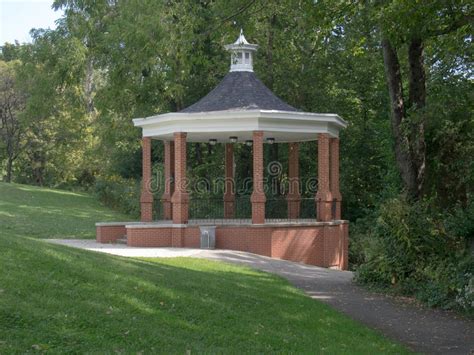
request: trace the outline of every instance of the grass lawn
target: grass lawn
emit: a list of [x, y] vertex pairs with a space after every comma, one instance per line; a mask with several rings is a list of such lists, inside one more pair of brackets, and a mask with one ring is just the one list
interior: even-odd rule
[[[93, 224], [96, 219], [110, 219], [123, 217], [99, 207], [94, 201], [86, 196], [14, 185], [7, 187], [0, 183], [0, 353], [52, 352], [99, 353], [186, 353], [216, 353], [276, 353], [408, 353], [405, 348], [388, 340], [376, 332], [351, 320], [325, 305], [311, 299], [279, 277], [238, 266], [196, 259], [128, 259], [54, 245], [30, 237], [58, 237], [78, 232], [80, 237], [87, 237], [93, 234]], [[43, 217], [49, 218], [50, 224], [44, 222]], [[75, 214], [81, 222], [74, 222]], [[22, 216], [28, 210], [29, 218]], [[35, 201], [34, 207], [27, 202]], [[5, 220], [10, 223], [6, 229]]]
[[95, 222], [120, 221], [131, 221], [130, 217], [111, 210], [103, 206], [93, 197], [87, 194], [71, 192], [60, 190], [48, 189], [25, 185], [0, 183], [0, 225], [3, 231], [9, 230], [13, 233], [19, 233], [38, 238], [56, 238], [95, 239]]

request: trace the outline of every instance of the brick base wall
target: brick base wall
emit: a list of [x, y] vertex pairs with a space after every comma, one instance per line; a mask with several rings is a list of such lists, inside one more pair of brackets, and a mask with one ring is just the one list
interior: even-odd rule
[[[271, 257], [325, 267], [332, 267], [344, 270], [348, 269], [348, 222], [336, 224], [306, 225], [293, 225], [281, 226], [269, 225], [253, 226], [249, 225], [233, 226], [217, 226], [216, 231], [216, 249], [228, 249], [248, 252]], [[127, 235], [128, 245], [134, 247], [177, 247], [200, 248], [200, 231], [198, 226], [179, 227], [167, 226], [156, 227], [150, 226], [132, 226], [126, 229], [125, 225], [118, 226], [97, 226], [97, 241], [101, 243], [108, 243]]]
[[127, 228], [127, 245], [134, 247], [170, 247], [172, 239], [172, 228]]
[[96, 226], [96, 241], [99, 243], [107, 243], [116, 242], [116, 240], [121, 238], [125, 236], [127, 231], [126, 230], [125, 223], [121, 225], [107, 225], [99, 226], [101, 225]]

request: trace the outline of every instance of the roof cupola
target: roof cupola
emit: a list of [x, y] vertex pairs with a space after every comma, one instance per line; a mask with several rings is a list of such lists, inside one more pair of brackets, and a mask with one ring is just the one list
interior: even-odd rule
[[236, 41], [232, 44], [226, 45], [225, 49], [231, 52], [231, 63], [230, 72], [242, 71], [253, 72], [253, 56], [259, 46], [255, 44], [250, 44], [246, 39], [243, 33], [242, 28], [240, 34]]

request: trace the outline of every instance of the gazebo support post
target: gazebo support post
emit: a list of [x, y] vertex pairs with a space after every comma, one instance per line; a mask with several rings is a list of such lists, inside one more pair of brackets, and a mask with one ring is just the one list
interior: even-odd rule
[[151, 222], [153, 218], [153, 195], [151, 191], [151, 137], [143, 137], [142, 142], [142, 182], [140, 203], [141, 205], [141, 222]]
[[339, 177], [339, 138], [330, 138], [330, 161], [331, 165], [330, 172], [330, 188], [333, 200], [332, 213], [333, 211], [333, 219], [337, 220], [341, 220], [341, 205], [342, 197], [340, 192], [339, 183], [340, 178]]
[[266, 199], [264, 190], [263, 171], [264, 160], [263, 147], [263, 131], [254, 131], [253, 134], [253, 191], [251, 196], [252, 210], [252, 224], [264, 224], [265, 220], [265, 207]]
[[330, 138], [328, 133], [320, 133], [318, 136], [318, 190], [316, 195], [317, 211], [317, 216], [320, 221], [330, 221], [332, 218], [332, 195], [330, 189]]
[[287, 197], [287, 209], [289, 219], [295, 219], [299, 218], [300, 214], [301, 193], [300, 192], [299, 169], [299, 143], [289, 143], [288, 162], [289, 169], [288, 171], [289, 181], [289, 185]]
[[234, 218], [235, 214], [235, 193], [234, 170], [234, 145], [230, 143], [225, 144], [225, 165], [224, 200], [224, 218], [229, 219]]
[[163, 210], [163, 220], [172, 220], [172, 208], [171, 197], [173, 193], [174, 187], [173, 179], [174, 173], [174, 142], [168, 141], [164, 141], [164, 192], [162, 196]]
[[172, 216], [173, 224], [186, 224], [188, 221], [188, 213], [189, 195], [187, 191], [186, 163], [186, 133], [182, 132], [174, 133], [174, 144], [175, 156], [174, 160], [175, 166], [175, 186], [171, 201], [172, 203]]

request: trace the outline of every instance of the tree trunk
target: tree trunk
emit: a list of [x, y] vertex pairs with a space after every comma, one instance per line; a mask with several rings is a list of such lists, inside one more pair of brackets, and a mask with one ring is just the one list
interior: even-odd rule
[[410, 43], [408, 52], [409, 68], [409, 100], [411, 117], [410, 118], [410, 151], [414, 168], [416, 172], [417, 186], [417, 191], [418, 197], [422, 195], [424, 188], [426, 161], [425, 126], [425, 116], [423, 110], [426, 104], [426, 77], [424, 67], [424, 48], [422, 40], [418, 38], [413, 38]]
[[197, 164], [198, 165], [202, 165], [202, 156], [201, 145], [200, 143], [196, 143], [194, 144], [195, 150], [195, 160]]
[[410, 196], [414, 198], [418, 197], [417, 175], [411, 157], [409, 140], [402, 130], [402, 125], [406, 120], [403, 93], [402, 79], [401, 75], [400, 66], [397, 53], [391, 44], [389, 40], [383, 38], [382, 43], [384, 64], [389, 92], [391, 107], [391, 125], [395, 143], [395, 155], [398, 168], [407, 191]]
[[270, 19], [269, 24], [268, 39], [267, 46], [266, 65], [266, 69], [268, 73], [267, 83], [266, 81], [267, 87], [271, 90], [273, 90], [274, 79], [273, 64], [273, 58], [274, 36], [274, 27], [276, 23], [276, 16], [277, 15], [273, 14]]
[[9, 157], [8, 156], [7, 165], [6, 178], [5, 182], [10, 183], [11, 183], [12, 177], [13, 159]]

